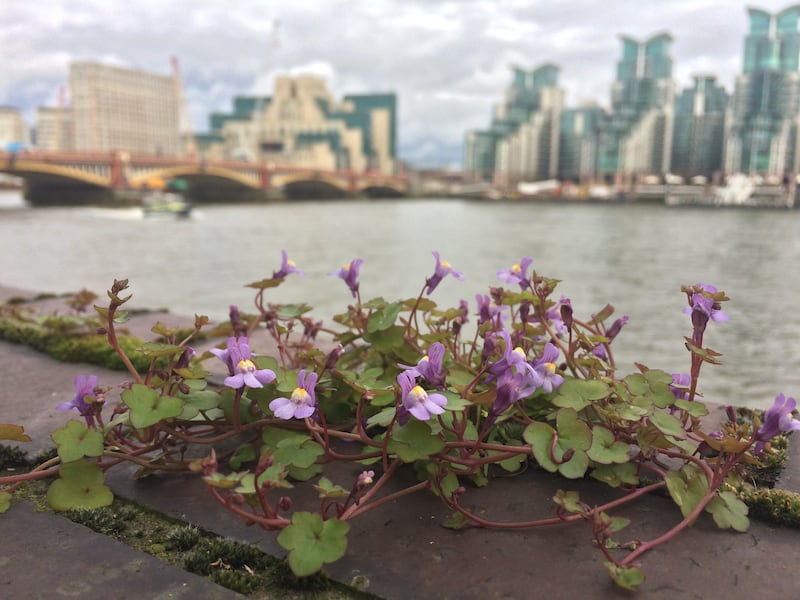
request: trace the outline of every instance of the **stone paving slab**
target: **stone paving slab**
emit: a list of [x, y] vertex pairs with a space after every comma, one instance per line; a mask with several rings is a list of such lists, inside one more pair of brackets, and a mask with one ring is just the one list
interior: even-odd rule
[[169, 565], [160, 560], [49, 512], [37, 512], [31, 504], [17, 501], [9, 513], [0, 516], [0, 598], [19, 600], [53, 600], [59, 598], [78, 598], [82, 600], [190, 600], [234, 600], [243, 596], [219, 586], [204, 578]]
[[[363, 515], [352, 522], [347, 556], [326, 568], [329, 574], [347, 584], [357, 575], [369, 581], [368, 591], [388, 599], [425, 598], [439, 599], [626, 598], [631, 596], [611, 583], [602, 564], [602, 554], [592, 546], [589, 526], [579, 524], [532, 530], [467, 530], [454, 532], [440, 526], [450, 512], [432, 494], [417, 494]], [[775, 528], [754, 520], [746, 534], [718, 530], [707, 514], [690, 529], [642, 558], [647, 583], [636, 597], [648, 600], [725, 597], [731, 599], [759, 597], [800, 598], [800, 581], [796, 576], [796, 565], [800, 563], [800, 534], [798, 530]], [[23, 424], [36, 442], [43, 438], [49, 447], [49, 434], [71, 416], [54, 410], [55, 404], [71, 398], [74, 375], [90, 372], [99, 374], [104, 385], [127, 379], [124, 372], [104, 371], [84, 365], [60, 363], [27, 348], [0, 342], [0, 421]], [[108, 473], [108, 482], [116, 494], [219, 534], [258, 544], [265, 551], [281, 557], [284, 553], [275, 540], [275, 533], [252, 527], [217, 505], [196, 475], [158, 475], [138, 480], [130, 478], [131, 468], [115, 468]], [[594, 505], [615, 497], [615, 491], [591, 481], [570, 482], [533, 469], [519, 477], [494, 480], [489, 489], [469, 489], [463, 503], [485, 518], [503, 521], [548, 517], [553, 515], [552, 497], [557, 489], [580, 491], [582, 499]], [[621, 540], [658, 536], [680, 520], [680, 512], [668, 498], [646, 497], [617, 513], [634, 521]], [[778, 485], [798, 492], [800, 481], [800, 449], [796, 443], [790, 445], [790, 465]], [[334, 465], [325, 473], [336, 482], [347, 487], [360, 469], [351, 465]], [[297, 509], [318, 507], [317, 495], [302, 485], [291, 491]], [[8, 537], [2, 522], [22, 508], [16, 504], [7, 515], [0, 516], [0, 557], [8, 554]], [[71, 569], [71, 553], [54, 555], [46, 569]], [[40, 520], [41, 525], [31, 524], [45, 539], [51, 526]], [[407, 469], [396, 484], [413, 484], [413, 475]]]

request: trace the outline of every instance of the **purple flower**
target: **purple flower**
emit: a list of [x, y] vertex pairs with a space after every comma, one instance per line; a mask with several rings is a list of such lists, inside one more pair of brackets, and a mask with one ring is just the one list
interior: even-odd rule
[[270, 402], [269, 407], [276, 417], [286, 420], [294, 418], [301, 419], [311, 416], [316, 411], [316, 401], [315, 388], [318, 376], [314, 371], [306, 375], [306, 370], [300, 370], [298, 374], [298, 386], [293, 391], [290, 398], [281, 397], [275, 399]]
[[445, 352], [445, 347], [441, 342], [436, 342], [428, 348], [428, 353], [419, 360], [416, 366], [398, 365], [410, 373], [414, 377], [422, 376], [426, 381], [435, 387], [440, 388], [444, 387], [445, 381], [445, 376], [443, 368], [443, 359]]
[[509, 268], [500, 270], [497, 274], [497, 278], [502, 281], [509, 284], [518, 284], [523, 290], [530, 285], [527, 276], [527, 269], [533, 263], [532, 259], [528, 257], [524, 257], [519, 264], [515, 264]]
[[98, 402], [95, 399], [95, 389], [99, 384], [99, 380], [98, 376], [92, 375], [87, 376], [81, 375], [77, 375], [74, 381], [76, 391], [75, 395], [71, 401], [59, 404], [56, 408], [63, 411], [74, 409], [78, 410], [79, 414], [85, 418], [88, 424], [91, 424], [91, 417], [93, 410], [93, 406]]
[[523, 348], [513, 346], [509, 332], [505, 328], [499, 331], [505, 342], [505, 347], [503, 356], [494, 363], [490, 364], [488, 368], [489, 374], [487, 378], [487, 383], [499, 378], [509, 370], [519, 373], [527, 371], [531, 373], [535, 370], [527, 361], [527, 357]]
[[428, 394], [421, 386], [416, 383], [416, 379], [411, 370], [398, 373], [397, 380], [402, 390], [401, 402], [406, 411], [415, 417], [420, 420], [429, 420], [432, 415], [438, 415], [443, 413], [447, 401], [444, 395], [438, 393]]
[[304, 277], [304, 272], [297, 269], [293, 260], [289, 259], [286, 250], [281, 250], [282, 260], [281, 268], [277, 271], [273, 271], [273, 279], [282, 279], [291, 273], [295, 273]]
[[719, 309], [719, 304], [714, 299], [701, 293], [693, 293], [691, 301], [691, 305], [684, 308], [683, 312], [686, 314], [692, 314], [693, 325], [696, 318], [696, 313], [701, 313], [705, 318], [706, 323], [709, 319], [716, 322], [725, 322], [729, 320], [728, 314]]
[[264, 385], [273, 382], [276, 376], [274, 372], [268, 369], [258, 369], [252, 359], [248, 338], [244, 337], [230, 337], [227, 341], [227, 346], [225, 350], [215, 348], [210, 351], [227, 365], [230, 376], [223, 381], [226, 386], [237, 389], [247, 386], [253, 388], [260, 388]]
[[556, 366], [555, 362], [559, 356], [559, 352], [556, 346], [548, 342], [545, 346], [541, 358], [532, 366], [543, 382], [539, 385], [545, 393], [549, 393], [558, 388], [564, 381], [563, 377], [556, 372]]
[[475, 296], [478, 309], [478, 319], [479, 325], [491, 320], [497, 315], [501, 313], [503, 307], [493, 303], [491, 297], [487, 295], [476, 294]]
[[489, 422], [493, 423], [496, 418], [516, 402], [531, 395], [542, 383], [537, 373], [531, 370], [516, 371], [513, 369], [508, 369], [499, 378], [496, 385], [496, 397], [489, 411], [488, 418]]
[[691, 383], [691, 375], [686, 373], [679, 374], [679, 373], [672, 374], [673, 383], [670, 387], [670, 391], [675, 395], [676, 399], [683, 400], [689, 400], [689, 390]]
[[329, 273], [329, 275], [334, 275], [340, 277], [346, 284], [350, 290], [354, 298], [356, 298], [359, 288], [359, 284], [358, 279], [360, 267], [363, 262], [363, 259], [357, 258], [336, 271]]
[[440, 283], [444, 277], [450, 274], [458, 280], [463, 280], [464, 277], [462, 273], [453, 269], [451, 265], [446, 261], [441, 261], [439, 251], [432, 251], [436, 261], [434, 274], [426, 280], [427, 289], [426, 291], [427, 295], [430, 295]]
[[783, 392], [776, 397], [773, 405], [766, 410], [764, 416], [764, 423], [758, 430], [755, 435], [756, 444], [755, 450], [758, 454], [763, 448], [765, 443], [781, 433], [797, 430], [800, 430], [800, 421], [793, 418], [792, 413], [796, 406], [796, 401], [793, 397], [786, 398]]

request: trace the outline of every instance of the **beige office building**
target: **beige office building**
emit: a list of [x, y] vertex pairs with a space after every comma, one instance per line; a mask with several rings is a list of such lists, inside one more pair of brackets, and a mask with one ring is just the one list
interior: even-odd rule
[[204, 155], [324, 170], [346, 170], [392, 174], [396, 172], [396, 99], [394, 94], [347, 95], [340, 101], [335, 100], [327, 88], [324, 79], [312, 75], [280, 76], [276, 78], [274, 95], [270, 97], [238, 97], [234, 99], [234, 112], [211, 114], [211, 133], [201, 143]]
[[70, 66], [71, 103], [74, 133], [74, 149], [78, 151], [124, 151], [132, 153], [169, 155], [183, 155], [180, 131], [180, 88], [174, 77], [158, 75], [139, 70], [106, 65], [92, 62], [73, 62]]

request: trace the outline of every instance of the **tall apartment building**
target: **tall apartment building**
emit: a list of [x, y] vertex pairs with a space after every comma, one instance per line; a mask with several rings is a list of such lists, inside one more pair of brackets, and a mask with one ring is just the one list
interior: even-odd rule
[[72, 116], [74, 132], [74, 149], [80, 151], [123, 151], [148, 154], [179, 155], [183, 153], [181, 141], [179, 112], [180, 106], [179, 87], [174, 77], [154, 74], [135, 69], [131, 69], [90, 62], [72, 62], [69, 71]]
[[310, 75], [296, 77], [284, 76], [276, 78], [274, 95], [269, 97], [236, 97], [233, 113], [215, 113], [210, 116], [210, 136], [198, 136], [203, 153], [231, 158], [279, 163], [324, 170], [353, 170], [359, 172], [373, 171], [383, 174], [393, 174], [396, 170], [396, 98], [394, 94], [376, 94], [346, 95], [340, 103], [334, 100], [322, 78]]
[[798, 149], [798, 122], [800, 110], [800, 5], [794, 5], [774, 15], [758, 8], [749, 8], [750, 30], [745, 39], [743, 73], [737, 77], [726, 132], [724, 164], [726, 171], [764, 174], [781, 176], [790, 171], [798, 172], [800, 157]]
[[0, 106], [0, 149], [4, 150], [8, 148], [12, 149], [27, 146], [30, 142], [28, 128], [19, 109], [12, 107]]
[[723, 169], [722, 160], [725, 126], [725, 116], [729, 100], [729, 96], [726, 90], [716, 82], [716, 77], [709, 75], [699, 75], [694, 77], [694, 86], [682, 91], [675, 103], [675, 115], [671, 171], [684, 177], [703, 176], [711, 178]]
[[607, 177], [620, 174], [629, 175], [668, 172], [670, 167], [673, 118], [672, 108], [675, 94], [675, 84], [672, 78], [672, 61], [668, 53], [672, 37], [667, 33], [659, 33], [643, 41], [622, 35], [622, 57], [617, 66], [617, 74], [611, 90], [611, 113], [601, 132], [598, 150], [598, 173]]
[[556, 177], [558, 173], [561, 113], [564, 109], [564, 91], [557, 83], [559, 69], [556, 65], [546, 64], [529, 71], [514, 66], [512, 83], [506, 92], [504, 102], [495, 107], [489, 131], [468, 131], [465, 140], [465, 171], [474, 177], [482, 179], [493, 179], [498, 183], [506, 185], [525, 180], [542, 180]]

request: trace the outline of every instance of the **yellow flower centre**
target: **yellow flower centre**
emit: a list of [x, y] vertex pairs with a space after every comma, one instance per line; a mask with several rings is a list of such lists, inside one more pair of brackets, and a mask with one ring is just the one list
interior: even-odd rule
[[416, 385], [409, 393], [414, 399], [418, 401], [422, 401], [427, 398], [427, 393], [420, 385]]
[[511, 268], [512, 271], [516, 272], [520, 272], [521, 270], [521, 266], [518, 264], [514, 264]]
[[554, 374], [556, 370], [556, 366], [555, 364], [551, 362], [546, 362], [545, 365], [550, 374]]
[[343, 267], [344, 270], [349, 271], [351, 267], [351, 263], [347, 262]]
[[288, 259], [287, 262], [288, 265], [292, 267], [296, 266], [295, 261], [291, 260], [293, 259]]
[[441, 266], [445, 268], [450, 268], [451, 266], [449, 262], [445, 260], [446, 261], [441, 261]]
[[256, 366], [251, 360], [247, 359], [242, 359], [238, 364], [238, 369], [243, 372], [251, 372], [257, 370]]
[[305, 389], [300, 387], [296, 387], [293, 391], [291, 397], [291, 401], [295, 404], [299, 405], [300, 404], [306, 403], [309, 397], [309, 393]]
[[516, 347], [515, 349], [514, 347], [513, 353], [517, 354], [523, 358], [523, 359], [527, 358], [524, 350], [520, 347]]

